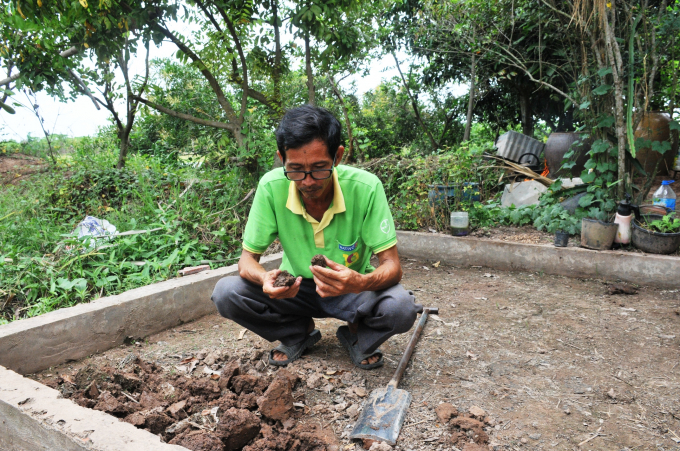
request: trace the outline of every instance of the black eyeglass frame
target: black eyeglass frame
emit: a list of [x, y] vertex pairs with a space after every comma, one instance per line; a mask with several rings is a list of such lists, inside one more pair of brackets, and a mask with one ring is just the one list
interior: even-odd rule
[[[291, 171], [287, 171], [284, 166], [284, 174], [288, 180], [293, 181], [302, 181], [306, 179], [308, 174], [311, 178], [315, 180], [326, 180], [332, 177], [332, 174], [335, 166], [335, 162], [337, 153], [333, 160], [332, 167], [329, 169], [319, 169], [308, 171], [301, 171], [297, 170]], [[299, 174], [302, 173], [304, 174], [303, 178], [299, 179], [292, 179], [287, 175], [290, 173], [295, 173]], [[313, 173], [323, 172], [327, 172], [325, 171], [329, 171], [329, 175], [327, 177], [319, 178], [315, 177]]]

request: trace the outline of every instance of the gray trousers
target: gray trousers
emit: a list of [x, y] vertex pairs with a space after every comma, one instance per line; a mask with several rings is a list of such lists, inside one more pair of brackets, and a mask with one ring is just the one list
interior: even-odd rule
[[290, 346], [305, 340], [311, 318], [334, 318], [353, 323], [358, 323], [358, 347], [363, 354], [370, 354], [391, 336], [409, 331], [415, 321], [418, 312], [422, 312], [422, 306], [415, 303], [413, 292], [405, 290], [400, 283], [385, 290], [323, 298], [316, 293], [316, 286], [313, 279], [303, 279], [297, 296], [286, 299], [272, 299], [262, 291], [261, 287], [238, 276], [229, 276], [221, 279], [216, 285], [212, 298], [220, 314], [271, 342], [278, 340], [285, 345]]

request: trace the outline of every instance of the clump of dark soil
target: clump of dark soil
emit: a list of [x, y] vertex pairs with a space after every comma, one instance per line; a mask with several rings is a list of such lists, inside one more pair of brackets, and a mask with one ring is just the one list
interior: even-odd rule
[[317, 254], [312, 258], [311, 263], [312, 266], [318, 266], [326, 268], [325, 267], [327, 266], [325, 258], [322, 254]]
[[435, 409], [438, 418], [441, 423], [448, 426], [451, 433], [451, 444], [460, 449], [471, 451], [487, 451], [490, 449], [488, 445], [489, 437], [484, 428], [490, 425], [494, 421], [480, 408], [475, 406], [471, 407], [468, 413], [461, 413], [454, 406], [449, 403], [441, 403]]
[[275, 287], [282, 287], [286, 286], [291, 287], [295, 282], [296, 278], [287, 271], [283, 270], [277, 277], [273, 285]]
[[281, 368], [272, 375], [262, 373], [250, 364], [250, 357], [243, 360], [215, 352], [200, 352], [195, 356], [184, 359], [174, 368], [183, 374], [174, 374], [152, 362], [146, 362], [133, 353], [116, 367], [97, 368], [89, 364], [73, 376], [62, 376], [50, 382], [52, 386], [81, 406], [103, 411], [135, 426], [159, 435], [163, 441], [179, 445], [194, 451], [227, 451], [244, 449], [248, 451], [277, 450], [317, 451], [338, 449], [335, 437], [323, 430], [298, 425], [297, 421], [305, 412], [294, 407], [294, 401], [305, 398], [302, 390], [293, 395], [300, 378]]

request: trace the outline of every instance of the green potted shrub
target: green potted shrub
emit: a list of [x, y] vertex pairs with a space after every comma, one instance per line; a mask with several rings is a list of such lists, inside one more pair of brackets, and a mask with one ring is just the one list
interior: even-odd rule
[[680, 219], [675, 218], [675, 211], [665, 215], [655, 214], [643, 214], [640, 219], [633, 220], [632, 241], [633, 245], [644, 252], [660, 254], [670, 254], [676, 252], [680, 246]]

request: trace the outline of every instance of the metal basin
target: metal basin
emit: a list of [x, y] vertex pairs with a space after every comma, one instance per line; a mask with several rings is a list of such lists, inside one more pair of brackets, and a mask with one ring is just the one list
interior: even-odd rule
[[614, 239], [618, 230], [618, 224], [614, 223], [609, 223], [598, 220], [582, 218], [581, 242], [581, 246], [591, 249], [600, 250], [604, 250], [611, 249]]

